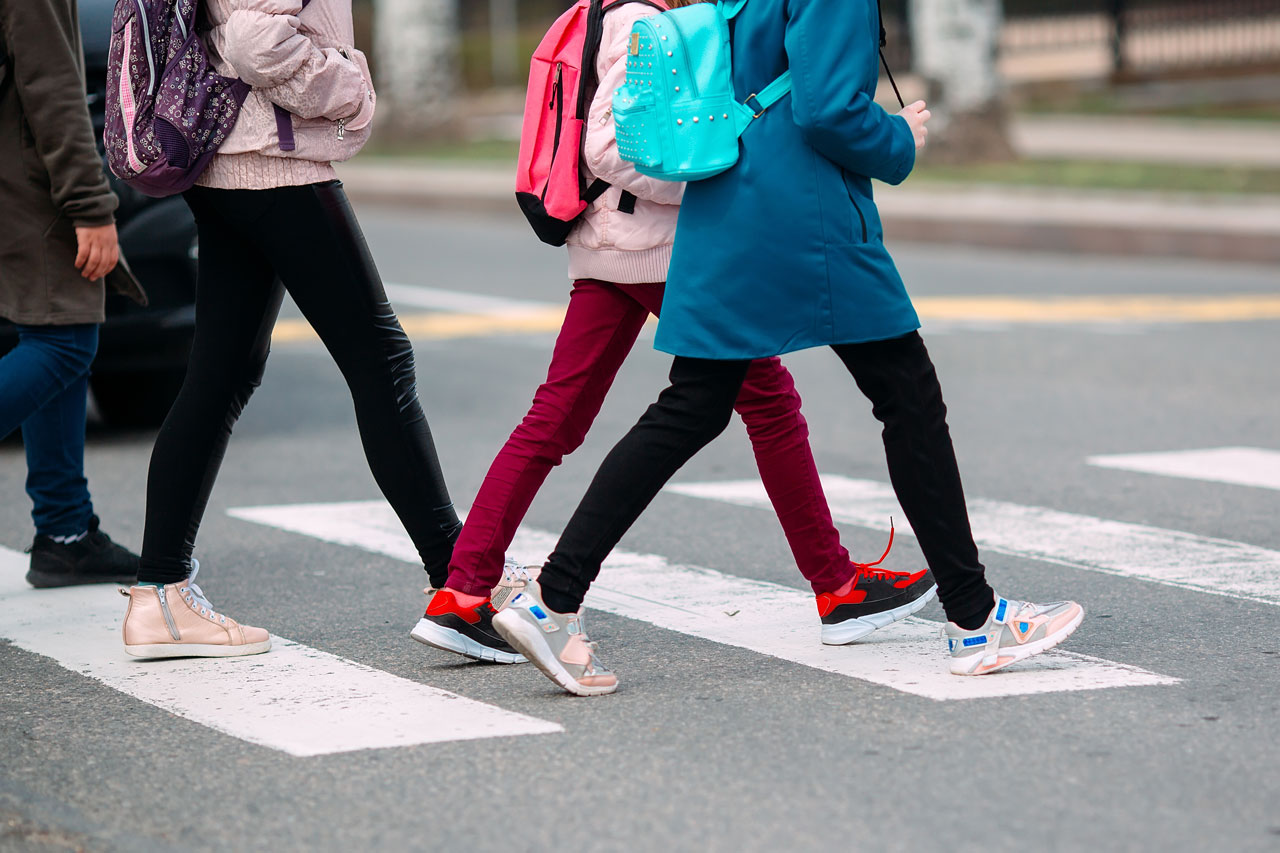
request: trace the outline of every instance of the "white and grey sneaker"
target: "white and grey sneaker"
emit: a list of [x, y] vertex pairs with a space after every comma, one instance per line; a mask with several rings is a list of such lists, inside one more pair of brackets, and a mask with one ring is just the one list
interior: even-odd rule
[[541, 566], [525, 566], [507, 555], [504, 561], [502, 578], [491, 593], [491, 601], [493, 608], [497, 611], [504, 609], [516, 595], [525, 588], [530, 581], [536, 580], [541, 571]]
[[540, 671], [567, 691], [580, 696], [602, 695], [615, 692], [618, 679], [596, 659], [596, 644], [589, 641], [583, 627], [581, 613], [563, 614], [550, 610], [542, 600], [537, 580], [529, 580], [504, 608], [493, 617], [493, 626], [511, 646], [536, 665]]
[[943, 626], [951, 657], [950, 672], [959, 675], [981, 675], [997, 671], [1019, 661], [1053, 648], [1069, 637], [1082, 622], [1084, 610], [1077, 602], [1065, 601], [1038, 605], [1033, 603], [1007, 599], [997, 596], [992, 610], [985, 624], [976, 630], [968, 631], [951, 622]]

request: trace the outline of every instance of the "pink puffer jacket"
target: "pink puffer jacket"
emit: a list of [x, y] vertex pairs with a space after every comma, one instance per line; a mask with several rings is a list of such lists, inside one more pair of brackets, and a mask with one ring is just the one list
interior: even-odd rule
[[[606, 13], [597, 68], [600, 84], [590, 109], [585, 134], [583, 166], [590, 174], [608, 181], [612, 186], [589, 208], [568, 239], [570, 279], [592, 278], [619, 283], [649, 283], [666, 281], [684, 184], [662, 181], [642, 176], [618, 154], [612, 110], [613, 93], [624, 83], [630, 30], [636, 20], [658, 12], [640, 3], [629, 3]], [[638, 198], [631, 215], [618, 210], [624, 189]]]
[[[205, 36], [215, 70], [241, 79], [253, 86], [233, 130], [199, 183], [206, 186], [255, 189], [328, 180], [335, 177], [330, 162], [352, 158], [368, 139], [377, 100], [365, 55], [355, 49], [350, 0], [312, 0], [304, 10], [302, 0], [206, 0], [203, 7], [211, 29]], [[289, 152], [280, 148], [275, 104], [291, 113], [295, 148]]]

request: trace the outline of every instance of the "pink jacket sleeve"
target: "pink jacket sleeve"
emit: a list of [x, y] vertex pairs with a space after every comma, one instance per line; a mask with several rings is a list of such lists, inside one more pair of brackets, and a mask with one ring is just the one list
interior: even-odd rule
[[626, 61], [632, 24], [638, 19], [655, 12], [640, 4], [629, 4], [606, 16], [600, 58], [597, 65], [600, 70], [600, 83], [589, 112], [585, 130], [584, 153], [586, 164], [592, 174], [639, 198], [667, 205], [679, 205], [682, 199], [685, 184], [660, 180], [641, 175], [630, 162], [623, 160], [618, 153], [612, 107], [613, 93], [624, 84], [626, 73]]
[[312, 40], [300, 32], [298, 15], [302, 9], [302, 0], [235, 0], [225, 26], [225, 59], [240, 78], [264, 94], [269, 100], [301, 118], [352, 119], [372, 105], [368, 83], [360, 67], [338, 48], [318, 48]]

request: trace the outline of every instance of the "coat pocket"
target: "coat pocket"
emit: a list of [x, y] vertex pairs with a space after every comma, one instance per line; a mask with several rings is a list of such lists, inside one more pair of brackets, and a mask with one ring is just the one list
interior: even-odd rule
[[858, 194], [850, 184], [850, 174], [841, 168], [841, 174], [848, 198], [854, 212], [852, 242], [859, 243], [867, 243], [869, 239], [867, 219], [859, 200]]

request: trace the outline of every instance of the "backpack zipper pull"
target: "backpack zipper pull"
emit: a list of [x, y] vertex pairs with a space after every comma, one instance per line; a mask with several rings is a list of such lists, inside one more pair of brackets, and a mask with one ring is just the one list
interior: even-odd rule
[[557, 101], [560, 99], [562, 86], [562, 78], [563, 62], [558, 62], [556, 68], [556, 76], [552, 86], [551, 99], [548, 106], [548, 110], [555, 110]]

